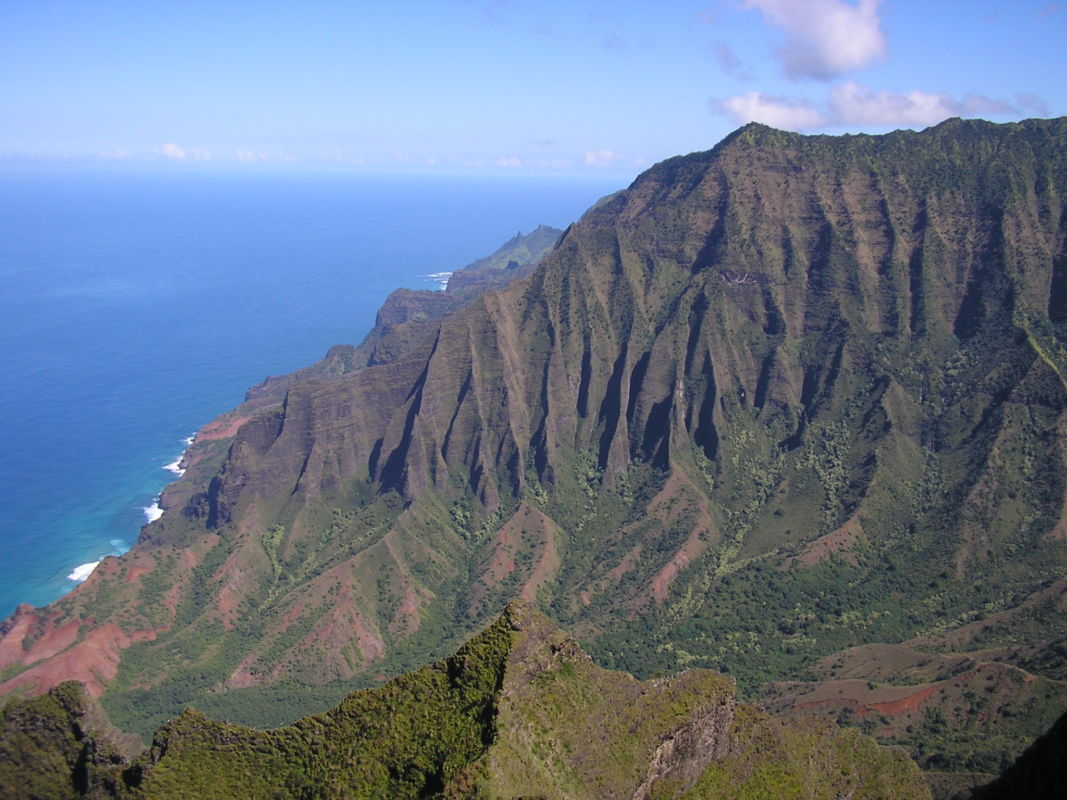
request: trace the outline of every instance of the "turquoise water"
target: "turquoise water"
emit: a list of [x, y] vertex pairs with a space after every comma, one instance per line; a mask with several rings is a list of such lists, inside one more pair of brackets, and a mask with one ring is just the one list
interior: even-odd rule
[[373, 323], [375, 311], [392, 288], [435, 288], [434, 274], [452, 270], [492, 251], [517, 231], [527, 232], [540, 223], [564, 227], [601, 196], [620, 187], [603, 181], [277, 175], [270, 176], [53, 173], [7, 173], [0, 180], [0, 451], [0, 565], [0, 616], [9, 614], [20, 601], [42, 606], [76, 585], [68, 576], [78, 567], [131, 546], [160, 490], [176, 476], [166, 470], [198, 427], [241, 401], [247, 386], [318, 360], [333, 343], [358, 343]]

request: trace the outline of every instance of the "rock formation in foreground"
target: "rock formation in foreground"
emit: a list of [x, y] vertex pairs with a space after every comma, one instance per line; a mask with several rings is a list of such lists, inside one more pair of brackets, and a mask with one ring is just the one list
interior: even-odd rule
[[214, 721], [191, 709], [158, 730], [148, 751], [125, 761], [105, 733], [73, 739], [80, 718], [100, 710], [70, 682], [36, 699], [8, 704], [0, 721], [0, 798], [308, 798], [456, 798], [574, 800], [706, 799], [751, 796], [851, 797], [857, 800], [916, 800], [928, 795], [919, 768], [903, 753], [882, 748], [860, 734], [823, 723], [789, 727], [751, 706], [737, 705], [730, 679], [700, 669], [641, 684], [627, 674], [597, 668], [574, 641], [529, 607], [513, 604], [501, 617], [452, 656], [373, 690], [353, 693], [335, 708], [275, 730], [256, 730]]

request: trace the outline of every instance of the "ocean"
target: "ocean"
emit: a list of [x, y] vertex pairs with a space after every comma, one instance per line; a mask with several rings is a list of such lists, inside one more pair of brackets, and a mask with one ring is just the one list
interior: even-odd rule
[[10, 169], [0, 176], [0, 511], [0, 618], [9, 615], [18, 603], [49, 604], [77, 584], [104, 555], [122, 553], [135, 542], [163, 487], [177, 477], [173, 469], [190, 436], [203, 424], [242, 401], [245, 390], [268, 375], [282, 374], [318, 360], [332, 344], [359, 342], [372, 325], [377, 308], [393, 288], [439, 288], [447, 273], [491, 252], [518, 231], [527, 232], [542, 223], [564, 228], [600, 197], [621, 187], [618, 181], [592, 179], [294, 174], [174, 174]]

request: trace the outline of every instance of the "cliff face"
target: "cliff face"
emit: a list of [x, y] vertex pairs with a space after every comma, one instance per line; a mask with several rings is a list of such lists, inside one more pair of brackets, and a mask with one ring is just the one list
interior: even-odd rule
[[[992, 661], [1048, 679], [1050, 688], [1004, 748], [1019, 748], [1067, 704], [1067, 691], [1052, 652], [1065, 635], [1067, 347], [1067, 120], [1004, 125], [952, 120], [929, 130], [880, 136], [804, 137], [748, 125], [710, 151], [664, 161], [586, 213], [534, 272], [437, 319], [405, 319], [360, 349], [336, 350], [316, 369], [276, 384], [197, 438], [185, 477], [165, 497], [168, 512], [123, 559], [106, 561], [83, 587], [51, 608], [15, 618], [0, 649], [8, 666], [29, 667], [0, 688], [46, 687], [49, 664], [75, 653], [109, 624], [112, 671], [85, 674], [119, 717], [144, 729], [192, 698], [213, 703], [228, 690], [283, 692], [408, 668], [490, 617], [509, 598], [522, 595], [572, 625], [600, 661], [648, 674], [694, 664], [727, 669], [750, 691], [763, 680], [793, 678], [837, 650], [887, 641], [958, 653], [982, 650]], [[974, 737], [1001, 719], [999, 709], [967, 711], [958, 725]], [[1016, 696], [1002, 705], [1017, 720], [1025, 701]]]

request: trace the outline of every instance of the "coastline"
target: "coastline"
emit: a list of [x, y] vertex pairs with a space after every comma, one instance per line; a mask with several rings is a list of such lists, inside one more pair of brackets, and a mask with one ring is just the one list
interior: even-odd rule
[[[0, 351], [0, 363], [13, 388], [0, 399], [7, 448], [0, 475], [10, 501], [0, 539], [0, 555], [11, 567], [0, 595], [0, 616], [9, 616], [20, 603], [45, 607], [81, 584], [92, 563], [132, 546], [156, 509], [168, 506], [164, 489], [182, 477], [177, 445], [195, 428], [238, 406], [247, 389], [270, 375], [288, 374], [320, 359], [332, 344], [356, 342], [370, 329], [385, 298], [398, 287], [442, 290], [447, 272], [487, 253], [518, 229], [542, 222], [563, 226], [616, 186], [614, 181], [504, 182], [445, 178], [363, 177], [324, 180], [316, 176], [281, 176], [254, 182], [228, 176], [185, 182], [141, 174], [128, 176], [23, 177], [0, 188], [0, 197], [11, 211], [1, 227], [6, 238], [2, 264], [10, 270], [8, 290], [0, 301], [0, 317], [18, 336], [19, 346]], [[70, 221], [57, 236], [56, 218]]]
[[[98, 559], [80, 564], [72, 568], [66, 576], [67, 580], [76, 585], [84, 583], [104, 559], [109, 556], [120, 556], [127, 552], [132, 545], [124, 542], [120, 539], [111, 539], [110, 543], [112, 547], [112, 551], [101, 555]], [[189, 449], [195, 440], [195, 434], [182, 439], [183, 449], [174, 460], [162, 465], [162, 469], [173, 474], [179, 479], [184, 474], [185, 469], [182, 465]], [[164, 510], [160, 505], [164, 485], [155, 495], [151, 504], [140, 507], [145, 519], [144, 525], [149, 525], [163, 516]], [[68, 591], [75, 587], [71, 586]]]

